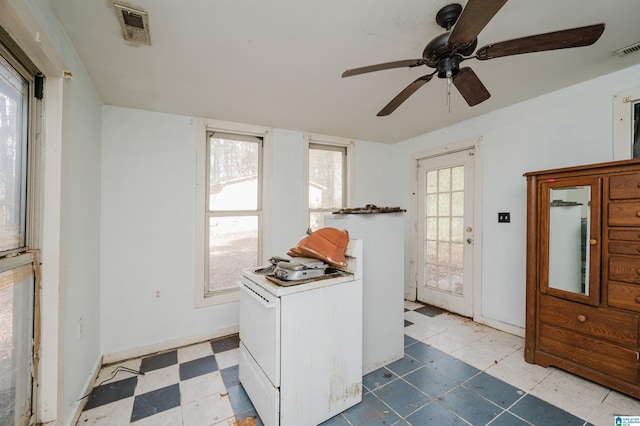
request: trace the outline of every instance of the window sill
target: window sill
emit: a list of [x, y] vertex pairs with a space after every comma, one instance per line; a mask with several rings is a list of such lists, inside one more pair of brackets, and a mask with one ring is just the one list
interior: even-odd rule
[[203, 294], [196, 294], [195, 307], [198, 308], [203, 308], [218, 305], [237, 302], [239, 299], [239, 289], [219, 294], [215, 294], [207, 296]]

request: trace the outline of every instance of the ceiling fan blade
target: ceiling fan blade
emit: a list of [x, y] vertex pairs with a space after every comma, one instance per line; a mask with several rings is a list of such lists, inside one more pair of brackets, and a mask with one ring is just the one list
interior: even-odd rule
[[491, 95], [472, 69], [468, 67], [465, 67], [460, 69], [459, 73], [453, 78], [453, 82], [456, 87], [468, 104], [470, 106], [474, 106], [488, 99]]
[[384, 63], [346, 70], [342, 75], [343, 78], [360, 74], [383, 70], [397, 68], [410, 67], [414, 67], [422, 65], [426, 63], [423, 59], [413, 59], [409, 60], [403, 60]]
[[528, 53], [561, 49], [588, 46], [594, 43], [599, 39], [605, 28], [605, 23], [564, 30], [520, 38], [487, 45], [479, 49], [476, 53], [477, 60], [486, 60], [501, 57]]
[[461, 15], [458, 19], [448, 40], [448, 45], [466, 45], [474, 41], [478, 35], [487, 24], [497, 13], [507, 0], [468, 0], [468, 1]]
[[421, 87], [425, 84], [430, 81], [435, 73], [423, 76], [417, 79], [411, 83], [404, 89], [385, 106], [376, 116], [386, 116], [390, 114], [415, 92]]

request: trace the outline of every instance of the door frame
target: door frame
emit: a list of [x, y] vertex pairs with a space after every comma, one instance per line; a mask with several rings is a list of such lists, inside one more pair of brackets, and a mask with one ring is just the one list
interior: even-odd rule
[[411, 184], [410, 210], [411, 216], [411, 227], [413, 234], [410, 239], [409, 286], [409, 293], [404, 297], [408, 300], [417, 301], [418, 270], [417, 266], [418, 240], [418, 161], [426, 158], [447, 155], [447, 154], [470, 149], [474, 149], [474, 168], [473, 177], [474, 211], [473, 224], [474, 242], [471, 246], [473, 262], [472, 268], [473, 314], [473, 320], [482, 317], [481, 295], [482, 235], [482, 158], [481, 147], [482, 137], [478, 137], [444, 145], [428, 150], [411, 154], [410, 165], [413, 175], [410, 180]]

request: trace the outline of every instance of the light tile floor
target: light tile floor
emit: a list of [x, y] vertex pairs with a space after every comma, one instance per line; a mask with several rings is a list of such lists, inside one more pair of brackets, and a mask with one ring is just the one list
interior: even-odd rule
[[[640, 415], [640, 401], [554, 368], [546, 368], [526, 363], [523, 358], [523, 339], [420, 304], [405, 301], [405, 357], [363, 377], [363, 402], [325, 422], [323, 426], [344, 425], [493, 425], [614, 425], [614, 415]], [[89, 396], [77, 425], [87, 425], [256, 425], [262, 424], [238, 379], [238, 335], [169, 351], [104, 367], [96, 380], [97, 385]]]

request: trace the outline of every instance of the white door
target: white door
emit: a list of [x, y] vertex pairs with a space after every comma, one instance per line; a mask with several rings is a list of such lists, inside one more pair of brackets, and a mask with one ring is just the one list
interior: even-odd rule
[[474, 151], [473, 148], [462, 151], [418, 160], [418, 207], [417, 300], [469, 317], [473, 316], [473, 212], [473, 177]]

